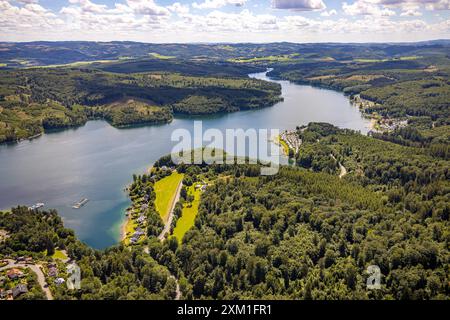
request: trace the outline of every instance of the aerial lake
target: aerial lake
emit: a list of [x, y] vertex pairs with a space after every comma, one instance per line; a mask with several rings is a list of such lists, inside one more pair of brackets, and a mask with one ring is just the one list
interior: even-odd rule
[[[63, 218], [66, 227], [74, 229], [78, 237], [92, 247], [100, 249], [118, 243], [120, 235], [120, 226], [124, 218], [124, 211], [130, 203], [124, 189], [132, 179], [132, 173], [142, 174], [160, 157], [171, 152], [176, 142], [171, 142], [171, 134], [176, 129], [183, 128], [192, 132], [194, 120], [202, 120], [203, 129], [216, 128], [224, 132], [227, 128], [258, 129], [290, 129], [313, 122], [328, 122], [342, 128], [348, 128], [367, 133], [369, 126], [369, 120], [363, 118], [358, 109], [341, 93], [329, 90], [294, 84], [287, 81], [275, 81], [281, 84], [284, 101], [268, 108], [197, 118], [187, 117], [175, 118], [172, 123], [164, 125], [136, 127], [125, 129], [114, 128], [104, 121], [90, 121], [82, 127], [45, 134], [38, 138], [11, 145], [0, 145], [0, 209], [6, 209], [19, 205], [30, 205], [40, 202], [46, 203], [44, 209], [55, 208]], [[79, 209], [73, 209], [72, 205], [83, 198], [88, 198], [89, 202]], [[263, 72], [251, 76], [260, 79], [269, 80]]]

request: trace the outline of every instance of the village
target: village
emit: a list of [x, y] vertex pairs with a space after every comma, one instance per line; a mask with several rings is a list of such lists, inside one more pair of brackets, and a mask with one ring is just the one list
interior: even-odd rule
[[[298, 132], [294, 130], [290, 131], [286, 130], [280, 134], [280, 141], [282, 145], [284, 141], [287, 146], [288, 150], [292, 150], [294, 153], [294, 155], [297, 154], [302, 143], [302, 141], [299, 137]], [[287, 151], [287, 155], [289, 155], [289, 151]]]
[[4, 257], [0, 261], [0, 300], [14, 300], [21, 299], [27, 295], [37, 296], [42, 299], [53, 300], [53, 296], [52, 292], [58, 287], [66, 284], [69, 275], [66, 270], [70, 265], [70, 261], [64, 250], [58, 250], [52, 257], [48, 257], [41, 260], [36, 260], [30, 256]]
[[[126, 221], [123, 226], [122, 235], [122, 240], [126, 244], [132, 245], [140, 243], [145, 237], [147, 230], [147, 214], [151, 199], [147, 193], [142, 196], [130, 196], [132, 201], [132, 205], [126, 209]], [[157, 237], [162, 239], [171, 232], [174, 206], [178, 202], [182, 184], [180, 180], [173, 185], [174, 189], [165, 186], [165, 182], [161, 181], [157, 184], [163, 184], [163, 190], [156, 192], [158, 197], [163, 197], [167, 202], [164, 208], [156, 208], [160, 211], [161, 217], [165, 225], [163, 232]], [[204, 181], [193, 186], [192, 192], [197, 191], [201, 192], [205, 191], [208, 184]], [[176, 175], [176, 170], [172, 167], [163, 166], [157, 169], [169, 176], [175, 173]], [[150, 175], [149, 180], [156, 180], [156, 168], [152, 168], [148, 170]], [[178, 175], [177, 179], [182, 179], [184, 175]], [[155, 205], [158, 207], [158, 201]], [[166, 194], [162, 196], [162, 193]]]
[[[374, 133], [391, 132], [404, 127], [407, 126], [407, 120], [403, 119], [394, 119], [386, 117], [381, 116], [376, 113], [370, 113], [371, 123], [370, 130], [368, 134]], [[377, 105], [377, 103], [363, 98], [358, 94], [351, 97], [351, 102], [361, 110], [367, 114], [366, 110], [371, 109]]]

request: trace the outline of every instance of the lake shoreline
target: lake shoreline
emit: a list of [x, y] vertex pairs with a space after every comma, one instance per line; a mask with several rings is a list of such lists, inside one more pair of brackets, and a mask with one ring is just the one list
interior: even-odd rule
[[128, 214], [121, 224], [120, 227], [120, 239], [119, 243], [121, 243], [125, 241], [127, 237], [127, 230], [126, 232], [129, 223], [131, 222], [130, 214]]
[[[44, 196], [47, 208], [57, 208], [61, 216], [67, 220], [67, 226], [80, 235], [80, 240], [97, 249], [101, 249], [127, 241], [126, 232], [132, 229], [128, 217], [125, 217], [126, 210], [131, 204], [126, 188], [130, 185], [132, 173], [142, 174], [148, 172], [150, 166], [162, 156], [169, 154], [176, 143], [170, 139], [175, 130], [186, 130], [193, 134], [193, 127], [195, 119], [202, 119], [203, 130], [217, 129], [223, 132], [230, 128], [265, 130], [276, 128], [283, 130], [291, 130], [298, 125], [305, 125], [311, 122], [327, 122], [342, 128], [348, 128], [365, 133], [368, 128], [368, 120], [363, 118], [360, 111], [349, 103], [347, 97], [340, 93], [325, 89], [315, 90], [313, 86], [299, 85], [284, 80], [282, 94], [285, 99], [272, 107], [268, 107], [229, 113], [223, 115], [195, 116], [178, 116], [169, 124], [153, 125], [122, 129], [114, 128], [107, 120], [91, 120], [78, 128], [67, 128], [57, 132], [43, 135], [31, 143], [23, 143], [9, 147], [0, 145], [0, 177], [4, 182], [4, 192], [0, 194], [0, 203], [5, 207], [12, 207], [17, 203], [35, 203]], [[84, 210], [82, 215], [65, 205], [75, 197], [79, 197], [81, 193], [90, 195], [90, 199], [100, 199], [105, 201], [92, 202], [88, 210]], [[266, 77], [266, 72], [250, 76], [275, 81]], [[14, 188], [13, 181], [22, 181], [20, 188]], [[38, 188], [44, 177], [46, 182], [42, 187]], [[21, 170], [13, 170], [19, 166]]]
[[270, 71], [269, 69], [266, 73], [267, 78], [271, 80], [268, 81], [286, 81], [293, 84], [301, 86], [308, 86], [320, 89], [333, 91], [341, 94], [345, 97], [348, 97], [349, 102], [354, 106], [358, 107], [361, 116], [369, 120], [370, 120], [369, 127], [369, 131], [376, 131], [376, 127], [378, 124], [378, 120], [374, 114], [365, 112], [366, 111], [362, 109], [360, 104], [354, 102], [352, 98], [352, 94], [346, 94], [344, 91], [332, 86], [305, 81], [295, 81], [274, 76], [274, 77], [269, 76]]

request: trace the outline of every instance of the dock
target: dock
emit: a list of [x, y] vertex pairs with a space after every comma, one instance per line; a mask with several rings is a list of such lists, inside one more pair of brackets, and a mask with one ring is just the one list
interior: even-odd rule
[[84, 198], [78, 202], [74, 205], [71, 207], [74, 209], [79, 209], [85, 205], [89, 200], [90, 199]]

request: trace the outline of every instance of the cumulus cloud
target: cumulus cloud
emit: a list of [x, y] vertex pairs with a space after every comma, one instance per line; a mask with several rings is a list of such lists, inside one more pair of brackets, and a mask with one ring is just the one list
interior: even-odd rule
[[197, 2], [192, 3], [192, 7], [196, 9], [217, 9], [223, 7], [227, 5], [233, 5], [238, 7], [242, 7], [247, 1], [248, 0], [205, 0], [205, 1], [201, 3], [197, 3]]
[[420, 8], [420, 7], [424, 7], [428, 10], [450, 10], [450, 0], [365, 0], [373, 3], [395, 8], [399, 8], [403, 10], [403, 11], [407, 11]]
[[38, 3], [40, 1], [38, 0], [16, 0], [16, 2], [24, 4], [34, 3]]
[[[16, 41], [50, 39], [61, 40], [125, 40], [166, 42], [177, 41], [187, 42], [196, 41], [317, 41], [325, 39], [329, 41], [396, 41], [438, 38], [444, 37], [450, 33], [450, 21], [439, 19], [434, 21], [417, 19], [417, 13], [426, 6], [412, 1], [378, 0], [357, 0], [342, 7], [346, 16], [338, 16], [336, 10], [325, 10], [319, 4], [323, 1], [285, 1], [280, 7], [293, 10], [300, 10], [298, 4], [310, 3], [309, 10], [318, 10], [322, 8], [321, 16], [316, 18], [286, 11], [286, 15], [257, 14], [248, 9], [239, 10], [239, 12], [224, 12], [213, 8], [209, 11], [194, 14], [189, 10], [189, 6], [176, 2], [164, 7], [160, 5], [154, 0], [127, 0], [111, 5], [100, 4], [95, 0], [67, 0], [66, 5], [58, 12], [53, 12], [38, 2], [30, 0], [14, 1], [0, 0], [0, 40]], [[392, 18], [394, 10], [398, 10], [403, 19]], [[441, 1], [427, 0], [429, 4], [437, 5]], [[227, 4], [245, 3], [234, 0]], [[304, 5], [301, 10], [306, 10]], [[298, 5], [293, 7], [294, 2]]]
[[4, 32], [25, 32], [30, 29], [39, 29], [43, 31], [53, 30], [56, 26], [60, 26], [64, 24], [63, 20], [59, 18], [53, 13], [35, 2], [28, 1], [21, 7], [13, 5], [8, 1], [0, 0], [0, 29]]
[[78, 5], [82, 10], [86, 12], [97, 13], [103, 13], [107, 8], [107, 6], [105, 5], [100, 5], [92, 3], [90, 0], [69, 0], [70, 5], [71, 4]]
[[325, 3], [321, 0], [273, 0], [272, 5], [274, 8], [279, 9], [285, 9], [303, 11], [322, 10], [326, 8], [326, 7]]
[[323, 11], [321, 14], [322, 17], [329, 17], [335, 15], [337, 15], [337, 11], [334, 9], [327, 11]]
[[359, 0], [350, 5], [346, 2], [343, 3], [342, 8], [345, 14], [352, 16], [362, 15], [365, 16], [392, 16], [396, 14], [395, 11], [388, 8], [383, 8], [373, 3], [374, 1]]
[[412, 9], [404, 11], [399, 15], [404, 16], [416, 16], [414, 17], [422, 16], [422, 13], [419, 11]]
[[157, 15], [159, 16], [170, 15], [170, 11], [166, 8], [158, 5], [152, 0], [127, 0], [126, 2], [129, 7], [136, 13], [138, 14], [149, 15]]
[[188, 14], [189, 12], [189, 8], [187, 5], [183, 5], [178, 2], [176, 2], [166, 8], [173, 12], [174, 12], [180, 15], [183, 14]]
[[437, 1], [432, 1], [432, 3], [427, 3], [426, 5], [426, 9], [431, 10], [450, 10], [450, 0], [439, 0]]

